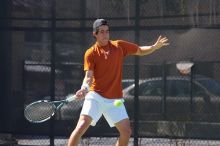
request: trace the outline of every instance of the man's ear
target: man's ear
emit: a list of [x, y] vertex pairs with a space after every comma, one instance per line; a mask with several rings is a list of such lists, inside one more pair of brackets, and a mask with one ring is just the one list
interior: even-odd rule
[[93, 32], [93, 37], [96, 38], [96, 32]]

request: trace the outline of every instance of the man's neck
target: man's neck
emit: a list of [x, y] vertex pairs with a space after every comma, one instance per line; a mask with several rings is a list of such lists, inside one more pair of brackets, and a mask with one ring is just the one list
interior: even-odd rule
[[108, 45], [109, 44], [109, 40], [107, 43], [96, 42], [97, 45], [101, 47], [104, 47]]

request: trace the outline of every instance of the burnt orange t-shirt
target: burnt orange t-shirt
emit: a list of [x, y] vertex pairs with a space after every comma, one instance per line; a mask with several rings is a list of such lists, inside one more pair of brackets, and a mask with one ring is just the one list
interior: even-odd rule
[[94, 73], [93, 80], [92, 84], [90, 88], [91, 91], [94, 91], [106, 98], [121, 98], [122, 96], [122, 87], [121, 83], [122, 77], [122, 70], [123, 60], [125, 56], [131, 55], [136, 53], [139, 47], [135, 44], [128, 42], [120, 40], [115, 40], [117, 41], [109, 41], [108, 45], [104, 46], [101, 46], [97, 43], [96, 43], [86, 51], [84, 58], [84, 71], [92, 70]]

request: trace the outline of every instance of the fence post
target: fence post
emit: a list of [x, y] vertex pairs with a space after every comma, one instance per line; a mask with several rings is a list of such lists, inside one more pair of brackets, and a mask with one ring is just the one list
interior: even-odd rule
[[[135, 59], [135, 74], [134, 72], [135, 78], [135, 90], [134, 107], [134, 146], [138, 146], [138, 140], [139, 136], [138, 134], [139, 126], [138, 122], [139, 124], [139, 61], [140, 63], [139, 57], [136, 56]], [[139, 29], [140, 25], [139, 26], [140, 20], [140, 0], [136, 0], [135, 17], [135, 42], [138, 43], [139, 43], [140, 35]]]
[[[52, 17], [51, 26], [51, 32], [50, 30], [51, 38], [51, 67], [50, 65], [51, 69], [50, 84], [50, 90], [51, 100], [55, 100], [55, 56], [56, 52], [55, 37], [56, 33], [55, 35], [56, 23], [56, 11], [55, 13], [56, 5], [56, 1], [54, 0], [52, 0], [51, 13], [51, 19]], [[50, 141], [50, 146], [54, 146], [54, 119], [53, 116], [50, 122], [50, 135], [49, 133]]]
[[166, 119], [166, 95], [167, 91], [166, 91], [167, 77], [166, 65], [166, 61], [164, 61], [162, 65], [163, 67], [162, 77], [163, 79], [163, 86], [162, 90], [163, 88], [163, 92], [162, 107], [162, 111], [163, 119]]

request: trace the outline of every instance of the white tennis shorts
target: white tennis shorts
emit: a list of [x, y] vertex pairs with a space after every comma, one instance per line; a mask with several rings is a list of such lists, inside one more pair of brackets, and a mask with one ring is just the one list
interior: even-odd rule
[[91, 125], [94, 126], [95, 126], [98, 121], [101, 117], [103, 115], [107, 121], [110, 127], [114, 127], [116, 123], [117, 123], [122, 120], [128, 118], [128, 115], [126, 110], [124, 104], [118, 107], [114, 106], [114, 103], [115, 99], [108, 99], [103, 97], [97, 93], [93, 91], [91, 91], [86, 95], [82, 110], [80, 115], [87, 115], [91, 117], [92, 118], [92, 122]]

